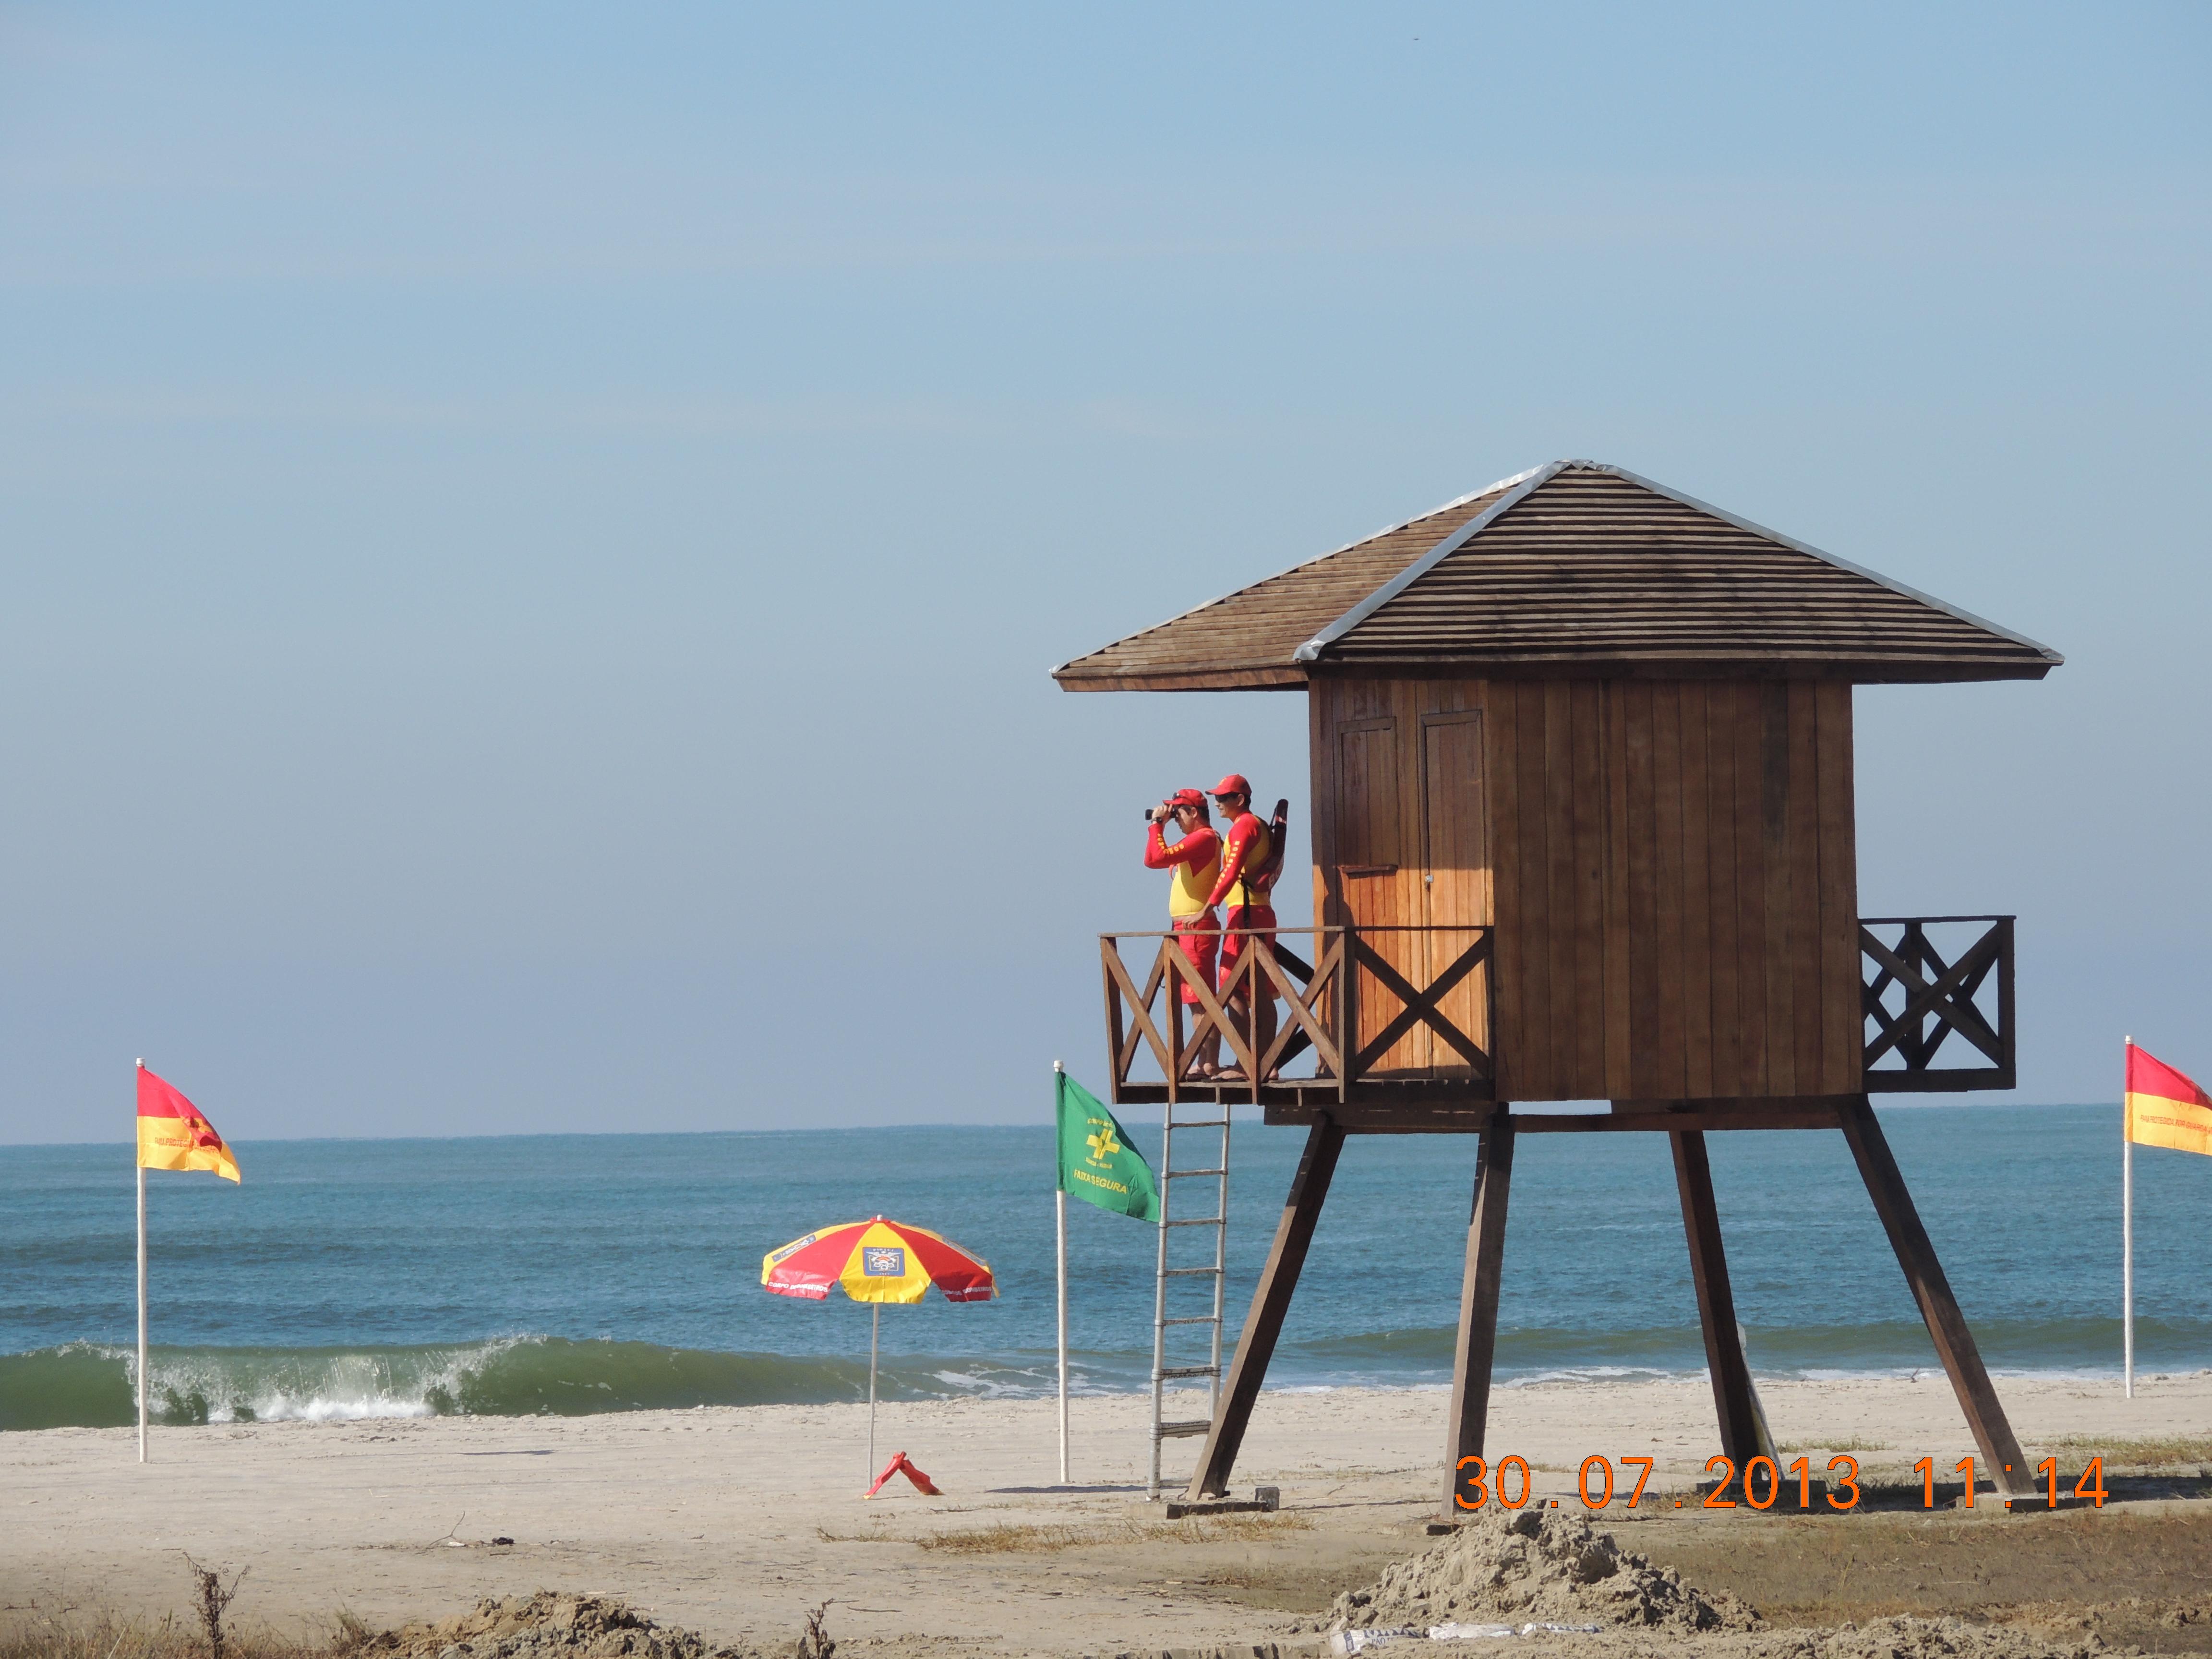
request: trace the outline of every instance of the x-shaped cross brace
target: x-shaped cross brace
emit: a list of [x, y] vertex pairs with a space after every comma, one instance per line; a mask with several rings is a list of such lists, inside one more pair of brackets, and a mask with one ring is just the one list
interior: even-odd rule
[[[1931, 980], [1899, 952], [1906, 948], [1905, 940], [1894, 950], [1863, 927], [1862, 948], [1882, 971], [1863, 991], [1864, 1012], [1876, 1022], [1881, 1034], [1865, 1048], [1864, 1063], [1869, 1066], [1895, 1047], [1913, 1070], [1924, 1068], [1948, 1031], [1955, 1030], [1996, 1064], [2003, 1065], [2002, 1042], [1974, 1005], [1973, 997], [2000, 957], [2000, 939], [1994, 927], [1949, 966], [1916, 929], [1906, 938], [1937, 971]], [[1905, 986], [1908, 996], [1903, 1010], [1893, 1017], [1880, 1000], [1892, 982]], [[1920, 1036], [1921, 1023], [1931, 1016], [1939, 1024], [1932, 1037]]]
[[1490, 959], [1492, 938], [1487, 929], [1425, 990], [1418, 991], [1363, 939], [1352, 935], [1355, 962], [1364, 966], [1405, 1005], [1400, 1012], [1355, 1059], [1352, 1075], [1357, 1079], [1419, 1024], [1425, 1024], [1455, 1049], [1481, 1078], [1492, 1076], [1491, 1058], [1439, 1012], [1437, 1006], [1440, 1000], [1477, 967]]

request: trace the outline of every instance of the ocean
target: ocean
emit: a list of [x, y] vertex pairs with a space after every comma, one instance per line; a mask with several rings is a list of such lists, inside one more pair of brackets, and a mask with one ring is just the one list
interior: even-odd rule
[[[869, 1312], [839, 1296], [819, 1304], [766, 1295], [757, 1283], [763, 1253], [823, 1224], [880, 1213], [940, 1231], [994, 1264], [999, 1301], [888, 1308], [882, 1322], [885, 1396], [1041, 1395], [1054, 1389], [1053, 1133], [1037, 1127], [240, 1143], [241, 1187], [200, 1175], [149, 1175], [154, 1409], [162, 1422], [592, 1412], [865, 1398]], [[2112, 1375], [2121, 1355], [2118, 1107], [1886, 1107], [1881, 1119], [1991, 1370]], [[1700, 1373], [1704, 1360], [1668, 1152], [1662, 1137], [1625, 1134], [1525, 1137], [1516, 1158], [1500, 1319], [1500, 1380]], [[1708, 1137], [1739, 1310], [1755, 1372], [1783, 1377], [1905, 1372], [1936, 1364], [1893, 1255], [1838, 1133], [1779, 1131]], [[1270, 1378], [1274, 1388], [1446, 1385], [1475, 1148], [1473, 1137], [1361, 1137], [1348, 1142]], [[0, 1217], [0, 1429], [126, 1425], [136, 1416], [131, 1148], [120, 1145], [14, 1147]], [[2138, 1368], [2148, 1373], [2212, 1367], [2212, 1288], [2201, 1246], [2212, 1197], [2212, 1160], [2137, 1151]], [[1071, 1337], [1079, 1390], [1142, 1389], [1151, 1363], [1154, 1229], [1071, 1202]], [[1230, 1330], [1248, 1304], [1304, 1134], [1239, 1121], [1232, 1140]], [[1156, 1162], [1158, 1127], [1130, 1113], [1132, 1138]]]

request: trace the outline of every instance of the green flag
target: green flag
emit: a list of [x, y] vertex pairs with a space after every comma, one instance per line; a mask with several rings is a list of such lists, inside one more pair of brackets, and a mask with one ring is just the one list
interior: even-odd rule
[[1109, 1109], [1063, 1072], [1055, 1072], [1059, 1189], [1106, 1210], [1157, 1223], [1162, 1208], [1153, 1173], [1140, 1155], [1128, 1145], [1121, 1127]]

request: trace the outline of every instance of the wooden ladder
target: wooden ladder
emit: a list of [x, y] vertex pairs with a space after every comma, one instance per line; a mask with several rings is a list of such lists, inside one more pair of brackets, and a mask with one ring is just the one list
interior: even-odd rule
[[[1170, 1099], [1164, 1109], [1160, 1175], [1160, 1218], [1156, 1281], [1154, 1354], [1152, 1377], [1151, 1468], [1147, 1496], [1158, 1498], [1162, 1487], [1162, 1448], [1167, 1438], [1207, 1435], [1220, 1402], [1231, 1113], [1227, 1101], [1182, 1102], [1181, 1110], [1211, 1113], [1210, 1116], [1178, 1118], [1178, 1103]], [[1165, 1415], [1168, 1382], [1200, 1378], [1209, 1379], [1208, 1414], [1203, 1419], [1170, 1419]], [[1176, 1164], [1176, 1132], [1217, 1129], [1220, 1134], [1211, 1164], [1181, 1167]], [[1193, 1315], [1170, 1313], [1169, 1289], [1170, 1279], [1210, 1280], [1210, 1312]], [[1200, 1178], [1215, 1180], [1212, 1214], [1187, 1217], [1176, 1215], [1178, 1182]], [[1170, 1246], [1180, 1229], [1210, 1229], [1211, 1262], [1191, 1266]], [[1170, 1363], [1170, 1331], [1187, 1336], [1202, 1328], [1210, 1342], [1206, 1363]]]

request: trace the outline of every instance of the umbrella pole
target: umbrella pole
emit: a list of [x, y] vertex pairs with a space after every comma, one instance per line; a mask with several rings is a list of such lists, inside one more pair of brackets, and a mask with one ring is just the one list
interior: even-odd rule
[[872, 1324], [868, 1460], [868, 1474], [872, 1480], [874, 1471], [878, 1355], [880, 1325], [880, 1303], [872, 1304]]

